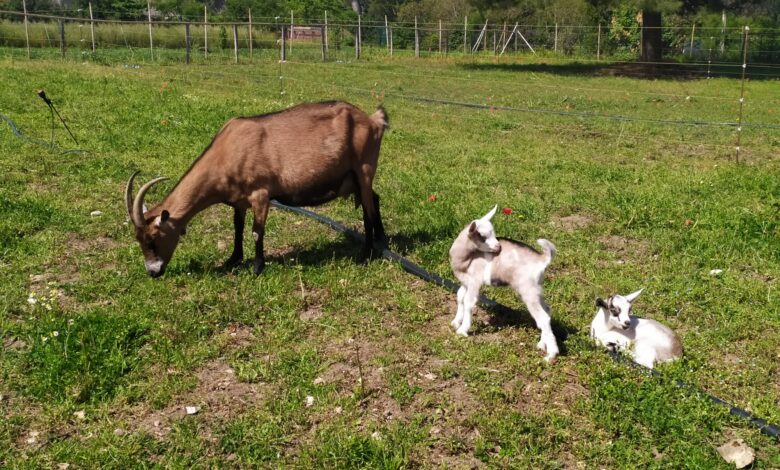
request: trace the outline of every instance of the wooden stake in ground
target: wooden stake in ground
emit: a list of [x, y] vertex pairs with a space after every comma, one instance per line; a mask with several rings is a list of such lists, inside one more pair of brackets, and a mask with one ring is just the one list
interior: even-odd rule
[[208, 57], [208, 31], [207, 12], [207, 8], [204, 4], [204, 57]]
[[389, 52], [390, 49], [390, 39], [389, 35], [390, 35], [389, 31], [387, 15], [384, 15], [385, 29], [386, 41], [386, 45]]
[[233, 23], [232, 27], [233, 31], [234, 47], [234, 63], [238, 64], [238, 25]]
[[695, 21], [692, 26], [691, 38], [690, 43], [690, 56], [693, 57], [694, 40], [695, 34]]
[[356, 59], [360, 59], [361, 47], [361, 15], [358, 15], [358, 19], [357, 32], [355, 43], [355, 55]]
[[26, 42], [27, 54], [27, 55], [28, 60], [31, 56], [28, 27], [28, 19], [26, 5], [26, 1], [22, 0], [24, 17], [24, 25]]
[[290, 13], [291, 20], [290, 24], [289, 45], [289, 51], [291, 55], [293, 42], [294, 32], [294, 15], [292, 9]]
[[557, 54], [558, 48], [558, 25], [556, 22], [555, 26], [554, 43], [554, 52], [556, 52]]
[[415, 57], [419, 57], [419, 34], [418, 29], [417, 16], [416, 15], [414, 20], [415, 42]]
[[249, 55], [251, 61], [253, 54], [253, 48], [252, 27], [252, 20], [251, 9], [252, 8], [248, 9], [248, 31], [249, 51]]
[[464, 54], [468, 53], [467, 44], [468, 44], [467, 33], [468, 21], [468, 17], [464, 15], [464, 33], [463, 37], [464, 49]]
[[147, 1], [148, 24], [149, 29], [150, 51], [150, 56], [151, 60], [154, 60], [153, 47], [152, 23], [151, 16], [151, 12], [150, 1], [148, 0]]
[[600, 61], [600, 55], [601, 35], [601, 26], [599, 23], [598, 27], [597, 44], [597, 61]]
[[439, 54], [441, 55], [443, 51], [442, 50], [442, 44], [443, 40], [442, 33], [442, 23], [440, 19], [439, 22], [439, 45], [438, 43], [439, 49]]
[[328, 34], [328, 18], [327, 11], [325, 11], [325, 15], [324, 36], [324, 45], [326, 53], [326, 55], [329, 49]]
[[92, 53], [96, 52], [95, 38], [94, 33], [94, 22], [92, 9], [91, 2], [88, 4], [90, 19], [91, 40], [92, 44]]

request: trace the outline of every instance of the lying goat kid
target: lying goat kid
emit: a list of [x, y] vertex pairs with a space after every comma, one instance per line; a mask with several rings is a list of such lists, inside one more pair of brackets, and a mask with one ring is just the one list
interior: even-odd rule
[[522, 243], [506, 239], [497, 239], [490, 221], [496, 211], [496, 207], [483, 217], [472, 222], [458, 235], [450, 250], [451, 265], [454, 274], [461, 284], [457, 294], [457, 313], [451, 324], [461, 336], [467, 336], [472, 322], [472, 311], [478, 300], [480, 288], [484, 285], [503, 286], [510, 286], [519, 294], [542, 333], [537, 347], [547, 353], [544, 360], [551, 361], [556, 357], [559, 351], [555, 337], [552, 331], [549, 307], [544, 301], [542, 293], [542, 281], [544, 272], [555, 254], [555, 246], [547, 240], [541, 238], [536, 242], [543, 248], [541, 253]]
[[598, 298], [596, 304], [599, 308], [591, 324], [591, 336], [598, 343], [613, 351], [628, 350], [635, 362], [652, 369], [656, 362], [666, 362], [681, 358], [683, 353], [682, 343], [676, 333], [666, 326], [652, 319], [644, 319], [630, 315], [633, 301], [641, 294], [642, 289], [626, 296], [614, 295], [605, 300]]

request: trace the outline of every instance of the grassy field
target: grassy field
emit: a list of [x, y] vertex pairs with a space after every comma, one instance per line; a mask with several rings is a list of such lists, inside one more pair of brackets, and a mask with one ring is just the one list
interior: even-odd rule
[[[732, 122], [738, 117], [738, 80], [645, 79], [616, 67], [547, 63], [399, 59], [350, 62], [194, 66], [20, 59], [19, 54], [0, 53], [0, 108], [29, 138], [50, 141], [50, 113], [34, 92], [44, 87], [77, 137], [77, 146], [58, 125], [53, 150], [18, 137], [0, 120], [0, 454], [0, 466], [12, 468], [181, 467], [344, 467], [728, 468], [714, 448], [737, 437], [756, 449], [756, 468], [780, 467], [779, 445], [694, 390], [675, 387], [678, 379], [744, 408], [769, 422], [780, 423], [780, 169], [780, 129], [743, 127], [741, 164], [734, 163], [734, 127], [666, 124], [656, 120]], [[248, 268], [227, 272], [218, 268], [232, 250], [231, 210], [215, 206], [194, 219], [163, 278], [149, 279], [127, 221], [122, 192], [129, 174], [140, 168], [144, 180], [163, 174], [173, 179], [155, 187], [146, 200], [159, 201], [230, 116], [258, 114], [320, 99], [345, 99], [369, 111], [383, 99], [392, 124], [384, 140], [376, 184], [392, 248], [432, 271], [450, 278], [447, 250], [460, 228], [496, 204], [513, 210], [494, 219], [498, 234], [530, 242], [542, 236], [556, 243], [558, 251], [544, 285], [563, 353], [555, 365], [546, 365], [535, 346], [539, 334], [513, 293], [489, 288], [485, 293], [523, 312], [515, 317], [478, 310], [470, 338], [456, 337], [449, 324], [455, 310], [455, 297], [384, 260], [358, 265], [359, 246], [315, 222], [277, 210], [271, 211], [265, 244], [269, 265], [259, 278]], [[661, 377], [650, 377], [595, 350], [587, 337], [596, 297], [631, 291], [646, 287], [635, 307], [637, 314], [662, 321], [680, 333], [687, 352], [683, 361], [661, 367]], [[757, 79], [746, 83], [745, 122], [778, 125], [777, 81]], [[363, 224], [349, 200], [316, 209], [356, 229]], [[421, 101], [422, 97], [528, 110], [473, 109]], [[197, 414], [186, 415], [185, 406], [201, 407]]]

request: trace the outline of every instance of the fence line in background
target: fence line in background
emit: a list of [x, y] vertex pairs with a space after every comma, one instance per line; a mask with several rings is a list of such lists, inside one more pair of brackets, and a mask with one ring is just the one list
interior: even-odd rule
[[[357, 47], [356, 57], [362, 57], [364, 41], [387, 50], [389, 55], [398, 48], [392, 30], [413, 32], [415, 57], [422, 56], [424, 41], [428, 54], [435, 52], [443, 54], [450, 51], [449, 43], [462, 41], [458, 37], [458, 25], [441, 21], [422, 23], [416, 17], [413, 24], [401, 22], [379, 21], [366, 21], [360, 16], [356, 24], [350, 21], [332, 24], [328, 21], [326, 12], [324, 24], [320, 19], [310, 20], [308, 24], [316, 31], [325, 26], [326, 53], [329, 48], [328, 40], [331, 26], [337, 28], [341, 47]], [[610, 54], [637, 55], [626, 48], [637, 47], [620, 43], [613, 39], [605, 40], [602, 25], [523, 25], [518, 22], [514, 38], [517, 45], [518, 35], [530, 50], [534, 50], [534, 45], [556, 54], [587, 56], [589, 47], [598, 62]], [[247, 28], [251, 37], [253, 28], [260, 28], [276, 34], [280, 33], [280, 23], [260, 20], [247, 11], [248, 21], [210, 22], [205, 6], [202, 21], [154, 21], [148, 8], [146, 12], [146, 22], [95, 18], [91, 7], [89, 19], [94, 52], [100, 43], [95, 36], [95, 24], [135, 25], [147, 23], [151, 56], [154, 57], [154, 35], [153, 26], [163, 29], [186, 23], [203, 24], [204, 57], [209, 57], [209, 26]], [[694, 60], [711, 62], [712, 50], [716, 40], [714, 31], [718, 29], [722, 47], [721, 58], [728, 53], [732, 58], [727, 62], [736, 61], [741, 48], [727, 48], [724, 41], [734, 42], [736, 38], [726, 38], [733, 28], [707, 28], [694, 26], [669, 53], [685, 55]], [[500, 50], [509, 51], [505, 25], [492, 25], [487, 20], [484, 26], [469, 28], [468, 17], [464, 17], [462, 42], [464, 54], [468, 52], [467, 42], [472, 44], [471, 51], [476, 54], [481, 44], [484, 51], [489, 50], [487, 35], [492, 35], [494, 40], [493, 53], [500, 55]], [[23, 12], [0, 10], [0, 14], [20, 18], [25, 22], [25, 46], [32, 49], [28, 27], [30, 19], [85, 23], [86, 18], [26, 12], [26, 2], [23, 0]], [[772, 57], [771, 64], [780, 59], [780, 40], [776, 37], [780, 29], [764, 29], [766, 34], [762, 43], [757, 39], [758, 48], [754, 47], [749, 53]], [[288, 55], [292, 49], [292, 43], [297, 41], [297, 33], [308, 26], [296, 26], [293, 12], [288, 32]], [[705, 42], [709, 47], [696, 49], [696, 35], [698, 31], [700, 40]], [[253, 36], [248, 45], [252, 56], [255, 41]], [[664, 31], [682, 29], [666, 27]], [[707, 40], [708, 29], [713, 33]], [[500, 30], [501, 41], [496, 41]], [[761, 63], [756, 60], [751, 60], [752, 64]], [[680, 49], [683, 44], [689, 47]], [[561, 30], [565, 31], [562, 39]], [[562, 48], [562, 41], [567, 44]], [[777, 42], [777, 49], [772, 49]]]

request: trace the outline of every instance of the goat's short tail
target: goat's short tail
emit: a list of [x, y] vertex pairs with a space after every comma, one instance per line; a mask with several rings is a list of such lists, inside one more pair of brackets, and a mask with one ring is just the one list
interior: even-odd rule
[[374, 113], [370, 117], [373, 123], [381, 130], [383, 130], [389, 127], [389, 117], [383, 106], [380, 105]]
[[556, 248], [553, 243], [546, 239], [538, 239], [537, 241], [538, 245], [542, 247], [542, 253], [545, 259], [547, 265], [549, 265], [556, 253]]

